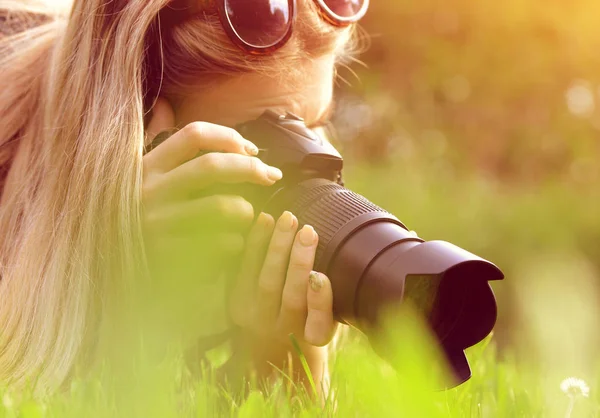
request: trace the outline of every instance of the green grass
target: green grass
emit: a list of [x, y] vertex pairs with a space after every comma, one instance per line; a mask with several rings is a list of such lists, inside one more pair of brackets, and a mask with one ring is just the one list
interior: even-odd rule
[[22, 395], [19, 400], [14, 394], [3, 393], [0, 417], [99, 417], [122, 416], [159, 417], [293, 417], [531, 417], [598, 416], [600, 405], [594, 391], [594, 382], [589, 382], [592, 386], [591, 397], [576, 396], [572, 415], [567, 414], [570, 398], [560, 390], [561, 379], [547, 380], [546, 373], [536, 373], [510, 360], [498, 360], [491, 337], [467, 351], [474, 374], [473, 378], [459, 387], [441, 391], [432, 380], [433, 358], [426, 339], [406, 316], [399, 331], [403, 338], [395, 340], [397, 355], [396, 371], [372, 353], [365, 341], [354, 337], [335, 357], [333, 365], [332, 396], [318, 403], [307, 393], [299, 388], [291, 392], [289, 382], [284, 375], [268, 388], [258, 383], [249, 384], [249, 393], [246, 398], [219, 386], [208, 368], [202, 378], [194, 378], [182, 372], [178, 362], [165, 364], [164, 368], [152, 371], [134, 387], [122, 388], [119, 396], [110, 396], [105, 386], [98, 381], [74, 382], [67, 393], [42, 401], [33, 401]]
[[[481, 178], [456, 178], [425, 170], [406, 162], [392, 167], [351, 166], [346, 175], [348, 186], [394, 213], [424, 239], [445, 239], [498, 263], [507, 276], [506, 281], [494, 284], [499, 304], [499, 320], [493, 336], [467, 351], [473, 373], [471, 380], [456, 388], [441, 391], [443, 371], [437, 366], [435, 346], [414, 317], [406, 310], [392, 321], [388, 338], [394, 354], [394, 368], [375, 355], [363, 337], [354, 332], [332, 356], [330, 397], [315, 402], [312, 389], [294, 388], [283, 371], [275, 383], [268, 385], [252, 380], [241, 385], [247, 392], [218, 385], [213, 369], [207, 365], [201, 376], [191, 376], [178, 356], [166, 361], [159, 367], [140, 369], [137, 376], [114, 387], [106, 376], [86, 381], [76, 381], [62, 394], [35, 400], [25, 393], [0, 393], [0, 417], [166, 417], [556, 417], [600, 417], [600, 369], [596, 351], [598, 346], [597, 293], [600, 236], [599, 193], [551, 182], [533, 188], [513, 188]], [[589, 397], [566, 395], [560, 388], [561, 380], [573, 375], [584, 379], [590, 387]], [[220, 352], [210, 358], [218, 360]]]

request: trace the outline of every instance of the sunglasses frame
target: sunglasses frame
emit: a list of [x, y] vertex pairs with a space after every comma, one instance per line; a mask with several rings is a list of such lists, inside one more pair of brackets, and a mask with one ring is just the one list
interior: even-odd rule
[[347, 26], [358, 21], [363, 18], [366, 13], [368, 9], [370, 0], [364, 0], [363, 4], [360, 10], [354, 15], [350, 17], [343, 17], [336, 14], [329, 8], [324, 0], [313, 0], [319, 7], [319, 12], [322, 18], [332, 25], [334, 26], [341, 27]]
[[[297, 4], [297, 0], [288, 0], [290, 15], [290, 20], [286, 32], [281, 39], [271, 45], [265, 46], [259, 46], [253, 45], [245, 41], [236, 31], [228, 16], [225, 4], [227, 0], [205, 0], [201, 1], [195, 0], [196, 5], [191, 5], [189, 0], [173, 0], [168, 6], [163, 9], [164, 14], [171, 23], [177, 23], [199, 14], [211, 14], [210, 12], [217, 14], [223, 28], [228, 36], [236, 46], [250, 54], [257, 55], [266, 55], [272, 53], [283, 46], [291, 38], [293, 31], [293, 26], [296, 18]], [[326, 0], [313, 0], [318, 7], [321, 18], [330, 24], [337, 27], [344, 27], [356, 22], [366, 14], [370, 0], [364, 0], [362, 7], [354, 16], [348, 17], [342, 17], [333, 12], [326, 3]], [[171, 16], [183, 11], [190, 13], [184, 19]]]
[[237, 32], [231, 22], [227, 13], [225, 4], [227, 0], [215, 0], [215, 4], [221, 24], [228, 36], [238, 47], [251, 54], [258, 55], [266, 55], [271, 53], [280, 48], [288, 41], [292, 34], [292, 27], [294, 23], [296, 15], [296, 0], [287, 0], [289, 8], [290, 17], [286, 32], [280, 40], [273, 44], [266, 46], [259, 46], [253, 45], [243, 40], [241, 36]]

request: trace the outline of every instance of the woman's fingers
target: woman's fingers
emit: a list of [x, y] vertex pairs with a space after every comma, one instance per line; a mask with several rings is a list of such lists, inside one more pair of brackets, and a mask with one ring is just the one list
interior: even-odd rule
[[305, 323], [307, 316], [307, 296], [308, 278], [313, 267], [318, 240], [318, 236], [313, 227], [309, 225], [305, 225], [296, 236], [292, 250], [287, 271], [287, 275], [282, 295], [280, 311], [278, 321], [278, 328], [295, 333], [299, 336], [301, 336], [305, 327]]
[[[331, 341], [337, 326], [332, 310], [333, 298], [330, 280], [323, 274], [312, 271], [318, 242], [318, 235], [312, 227], [307, 224], [297, 233], [298, 220], [291, 212], [285, 212], [275, 223], [269, 215], [261, 214], [247, 238], [245, 252], [242, 258], [240, 273], [230, 298], [230, 313], [234, 323], [262, 335], [272, 335], [287, 341], [287, 334], [292, 333], [307, 343], [317, 346], [324, 346]], [[258, 274], [258, 284], [255, 278]]]
[[230, 300], [230, 314], [233, 321], [237, 326], [247, 327], [252, 323], [253, 317], [256, 313], [256, 279], [259, 275], [264, 262], [265, 256], [274, 227], [275, 222], [272, 216], [263, 212], [259, 215], [246, 240], [246, 248], [239, 269], [239, 273], [231, 293]]
[[332, 308], [333, 300], [333, 295], [330, 281], [324, 274], [312, 271], [309, 275], [309, 284], [307, 294], [307, 310], [308, 310], [304, 332], [304, 340], [308, 343], [317, 346], [323, 346], [329, 343], [333, 337], [338, 323], [334, 321]]
[[[212, 151], [242, 154], [248, 156], [254, 156], [258, 154], [258, 149], [253, 143], [245, 139], [235, 130], [231, 128], [206, 122], [194, 122], [187, 125], [145, 155], [144, 160], [145, 170], [157, 173], [165, 173], [193, 159], [202, 151]], [[151, 121], [149, 128], [156, 129]]]
[[268, 186], [272, 185], [283, 177], [282, 173], [279, 169], [267, 165], [257, 158], [233, 153], [208, 153], [192, 160], [163, 175], [156, 176], [152, 179], [147, 179], [144, 188], [144, 192], [150, 198], [156, 197], [160, 199], [171, 196], [188, 197], [214, 184], [233, 183], [243, 183], [248, 182]]
[[272, 328], [276, 322], [280, 308], [282, 293], [286, 278], [290, 253], [298, 225], [297, 219], [291, 212], [285, 211], [278, 220], [258, 279], [258, 287], [256, 297], [256, 314], [255, 318], [257, 325], [267, 328]]

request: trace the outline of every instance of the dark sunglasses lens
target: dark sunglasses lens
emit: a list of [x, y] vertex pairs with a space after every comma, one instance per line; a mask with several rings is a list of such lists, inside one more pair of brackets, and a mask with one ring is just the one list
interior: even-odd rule
[[362, 10], [365, 4], [365, 0], [323, 0], [323, 2], [328, 9], [334, 14], [341, 18], [351, 18], [359, 14]]
[[225, 0], [225, 11], [232, 28], [240, 39], [251, 46], [262, 48], [273, 46], [283, 39], [286, 35], [289, 29], [291, 22], [291, 15], [290, 0]]

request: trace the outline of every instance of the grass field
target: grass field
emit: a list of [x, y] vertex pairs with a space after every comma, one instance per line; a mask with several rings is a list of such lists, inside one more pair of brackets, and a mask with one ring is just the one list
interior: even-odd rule
[[[181, 374], [178, 364], [170, 364], [163, 369], [153, 371], [143, 386], [125, 389], [119, 396], [112, 397], [99, 382], [74, 382], [66, 394], [43, 401], [36, 401], [6, 393], [2, 397], [0, 417], [98, 417], [121, 416], [160, 417], [331, 417], [594, 417], [599, 415], [600, 403], [595, 390], [599, 381], [596, 377], [587, 383], [590, 388], [589, 397], [581, 383], [576, 382], [563, 392], [561, 381], [551, 371], [537, 373], [517, 365], [513, 360], [497, 360], [494, 344], [489, 339], [467, 351], [474, 374], [472, 379], [457, 388], [442, 391], [434, 387], [431, 377], [431, 358], [424, 354], [429, 346], [414, 344], [418, 332], [409, 339], [414, 343], [398, 347], [399, 361], [398, 374], [373, 354], [363, 341], [357, 340], [349, 344], [336, 358], [333, 369], [332, 396], [321, 403], [314, 402], [309, 394], [301, 390], [292, 391], [290, 383], [283, 374], [275, 385], [266, 388], [258, 384], [249, 384], [250, 390], [248, 397], [243, 400], [216, 384], [208, 370], [204, 379], [193, 379]], [[405, 329], [407, 339], [412, 331]]]
[[[597, 214], [599, 196], [555, 183], [539, 186], [535, 189], [505, 188], [488, 180], [440, 176], [433, 170], [419, 172], [409, 164], [372, 167], [349, 163], [347, 175], [348, 186], [393, 212], [425, 239], [445, 239], [498, 263], [506, 275], [506, 281], [493, 284], [499, 303], [499, 321], [493, 336], [467, 351], [473, 371], [472, 379], [457, 388], [441, 391], [434, 346], [409, 311], [395, 320], [389, 343], [394, 347], [396, 371], [372, 352], [362, 337], [353, 333], [333, 356], [331, 397], [316, 403], [307, 391], [292, 387], [284, 372], [276, 384], [266, 387], [258, 382], [248, 382], [249, 396], [245, 398], [217, 384], [209, 366], [202, 378], [189, 376], [178, 358], [165, 362], [161, 368], [141, 370], [136, 385], [120, 387], [116, 395], [101, 380], [73, 383], [64, 394], [35, 402], [22, 394], [2, 393], [0, 407], [0, 417], [104, 417], [113, 416], [168, 417], [236, 417], [336, 416], [342, 417], [600, 417], [600, 375], [597, 360], [597, 264], [599, 220]], [[590, 391], [576, 381], [561, 389], [561, 381], [572, 376], [583, 379]], [[218, 363], [219, 351], [212, 358]]]

